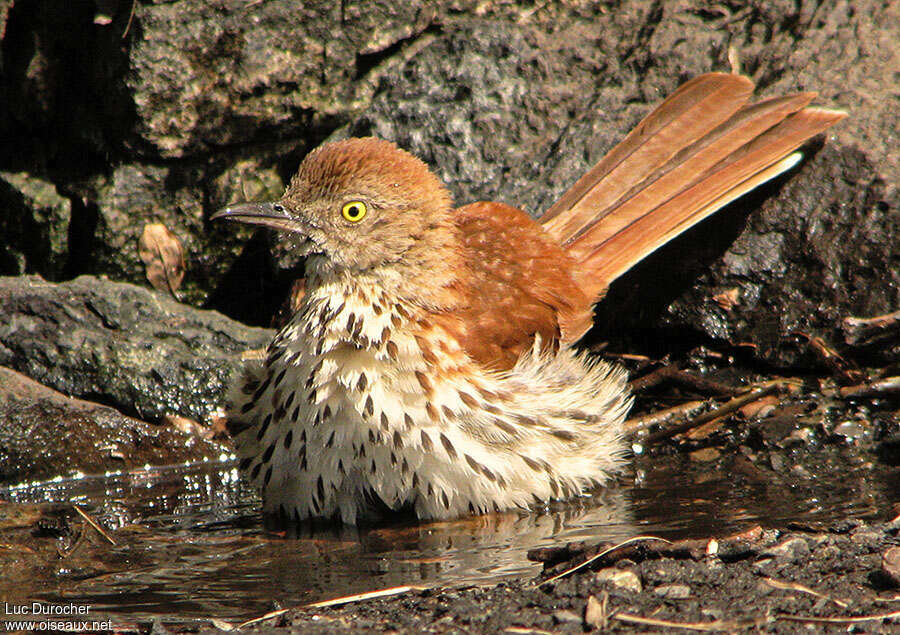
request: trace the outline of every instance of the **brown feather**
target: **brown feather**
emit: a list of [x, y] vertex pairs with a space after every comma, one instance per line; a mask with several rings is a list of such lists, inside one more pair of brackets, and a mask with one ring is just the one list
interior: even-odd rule
[[747, 101], [753, 90], [753, 83], [746, 77], [721, 73], [709, 73], [693, 79], [682, 86], [644, 119], [615, 147], [568, 191], [539, 219], [546, 229], [562, 243], [585, 225], [595, 223], [603, 210], [609, 211], [621, 193], [629, 190], [666, 163], [683, 148], [694, 143], [729, 118]]
[[508, 370], [522, 354], [532, 347], [536, 335], [540, 335], [543, 345], [555, 347], [560, 340], [568, 341], [587, 330], [591, 323], [591, 303], [572, 278], [573, 262], [553, 239], [523, 211], [501, 203], [479, 202], [459, 208], [455, 217], [469, 270], [459, 290], [464, 300], [452, 313], [441, 320], [442, 326], [455, 335], [468, 355], [487, 367], [497, 370]]
[[710, 72], [686, 83], [649, 115], [628, 136], [560, 198], [540, 219], [548, 233], [562, 243], [577, 264], [572, 275], [593, 302], [601, 298], [612, 281], [654, 250], [754, 187], [790, 168], [797, 161], [782, 161], [795, 149], [845, 116], [841, 113], [804, 108], [816, 95], [810, 92], [765, 100], [752, 105], [744, 105], [754, 87], [747, 77]]

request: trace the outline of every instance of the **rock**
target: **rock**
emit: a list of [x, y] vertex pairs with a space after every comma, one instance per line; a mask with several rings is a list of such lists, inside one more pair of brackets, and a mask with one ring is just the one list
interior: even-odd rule
[[643, 588], [639, 576], [631, 570], [624, 570], [616, 568], [605, 568], [596, 572], [594, 578], [596, 582], [603, 583], [608, 583], [616, 587], [636, 593], [641, 593]]
[[657, 595], [663, 598], [677, 600], [690, 598], [691, 594], [690, 587], [682, 584], [669, 584], [657, 586], [652, 591]]
[[892, 582], [894, 586], [900, 587], [900, 547], [891, 547], [882, 553], [881, 570], [885, 577]]
[[14, 278], [0, 278], [0, 365], [8, 366], [68, 395], [104, 402], [132, 416], [155, 421], [170, 413], [205, 422], [222, 403], [230, 374], [239, 365], [240, 352], [266, 346], [273, 332], [247, 327], [212, 311], [201, 311], [180, 304], [162, 294], [141, 287], [84, 276], [63, 284], [51, 284], [33, 275]]
[[50, 279], [59, 279], [67, 267], [69, 254], [68, 235], [71, 217], [71, 204], [69, 200], [59, 195], [52, 183], [25, 173], [0, 172], [0, 237], [0, 275], [17, 275], [27, 273], [38, 273]]
[[785, 558], [792, 561], [797, 561], [808, 556], [810, 552], [810, 548], [806, 540], [800, 537], [790, 537], [781, 542], [765, 549], [760, 552], [760, 556], [765, 557]]
[[44, 479], [75, 472], [92, 473], [132, 469], [148, 464], [171, 464], [217, 457], [227, 450], [221, 445], [168, 427], [156, 426], [124, 415], [113, 408], [68, 397], [9, 369], [0, 367], [0, 482], [18, 482], [34, 479]]

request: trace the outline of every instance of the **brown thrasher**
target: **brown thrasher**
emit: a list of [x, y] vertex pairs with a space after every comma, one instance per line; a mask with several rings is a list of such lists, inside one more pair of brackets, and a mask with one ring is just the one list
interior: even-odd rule
[[797, 164], [796, 148], [846, 115], [807, 107], [815, 93], [786, 96], [747, 105], [754, 87], [747, 77], [712, 72], [691, 80], [669, 97], [535, 222], [525, 212], [501, 203], [480, 202], [454, 209], [448, 191], [424, 163], [389, 142], [372, 138], [350, 139], [321, 146], [307, 156], [280, 201], [231, 206], [212, 216], [271, 227], [286, 232], [306, 259], [306, 294], [300, 307], [268, 348], [266, 362], [249, 366], [230, 399], [229, 428], [235, 438], [241, 468], [263, 491], [265, 510], [298, 519], [337, 518], [350, 525], [386, 510], [412, 509], [419, 518], [441, 518], [518, 507], [579, 495], [608, 480], [624, 460], [620, 429], [630, 404], [624, 371], [576, 352], [572, 346], [592, 325], [592, 308], [615, 278], [658, 247], [743, 194]]

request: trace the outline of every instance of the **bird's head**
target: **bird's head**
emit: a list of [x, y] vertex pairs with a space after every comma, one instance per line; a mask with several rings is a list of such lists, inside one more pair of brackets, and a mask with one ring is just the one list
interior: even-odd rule
[[451, 198], [445, 187], [423, 162], [390, 142], [374, 138], [352, 138], [320, 146], [305, 158], [281, 199], [273, 202], [251, 203], [230, 206], [213, 215], [211, 219], [225, 219], [266, 226], [285, 232], [301, 254], [313, 257], [318, 268], [357, 273], [418, 263], [424, 258], [423, 249], [437, 240], [447, 242], [453, 231]]

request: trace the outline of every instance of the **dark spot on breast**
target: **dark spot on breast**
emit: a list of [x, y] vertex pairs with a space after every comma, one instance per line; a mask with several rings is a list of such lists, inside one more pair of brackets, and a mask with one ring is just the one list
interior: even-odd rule
[[256, 391], [253, 396], [252, 401], [258, 401], [261, 396], [265, 393], [269, 386], [271, 381], [271, 375], [269, 375], [264, 382], [260, 385]]
[[242, 459], [239, 464], [239, 470], [243, 472], [245, 472], [249, 467], [252, 462], [252, 457], [248, 457], [243, 459]]
[[316, 485], [318, 498], [324, 502], [325, 498], [325, 492], [323, 479], [321, 475], [317, 479]]
[[396, 361], [398, 357], [399, 353], [398, 347], [394, 341], [390, 340], [386, 342], [386, 351], [390, 359]]
[[429, 482], [427, 486], [427, 495], [431, 498], [434, 494], [434, 490], [432, 484]]
[[466, 454], [465, 459], [468, 464], [473, 471], [477, 472], [481, 472], [481, 465], [470, 456], [471, 455]]
[[386, 431], [389, 430], [389, 421], [387, 416], [385, 412], [381, 412], [380, 418], [381, 424], [381, 428]]
[[396, 430], [393, 435], [393, 444], [396, 449], [402, 449], [404, 445], [402, 437], [399, 430]]
[[378, 305], [377, 303], [372, 305], [372, 309], [376, 316], [380, 316], [383, 312], [383, 308], [379, 303]]
[[482, 474], [489, 480], [493, 482], [497, 482], [498, 478], [492, 470], [483, 465], [482, 464], [481, 469]]
[[550, 480], [549, 478], [549, 483], [553, 496], [557, 498], [559, 497], [559, 487], [555, 479], [551, 478]]
[[411, 486], [413, 489], [417, 488], [419, 483], [419, 479], [418, 474], [414, 472], [412, 477]]
[[285, 402], [282, 407], [285, 410], [289, 410], [291, 406], [293, 403], [295, 397], [295, 393], [292, 391], [288, 396], [287, 400]]
[[289, 449], [292, 443], [293, 434], [293, 430], [288, 430], [288, 431], [284, 438], [283, 443], [285, 449]]
[[440, 438], [442, 444], [445, 450], [450, 458], [457, 458], [457, 453], [454, 447], [449, 439], [445, 434], [441, 433]]
[[471, 408], [478, 408], [478, 401], [471, 395], [465, 392], [461, 391], [459, 393], [460, 400], [467, 406]]
[[241, 392], [245, 395], [250, 395], [254, 393], [257, 389], [260, 382], [251, 380], [244, 383], [243, 388], [242, 386]]
[[418, 370], [414, 372], [418, 382], [427, 395], [431, 395], [433, 391], [433, 387], [431, 381], [428, 377], [423, 371]]
[[377, 473], [377, 468], [376, 463], [374, 459], [372, 459], [371, 462], [370, 470], [373, 475]]
[[404, 413], [404, 423], [407, 429], [411, 429], [414, 425], [413, 419], [411, 417], [408, 413]]
[[535, 471], [540, 471], [541, 468], [537, 461], [534, 460], [529, 457], [524, 455], [520, 455], [520, 457], [525, 463], [529, 468]]
[[408, 462], [406, 458], [404, 456], [401, 467], [401, 472], [402, 474], [406, 474], [408, 472], [409, 468]]
[[450, 508], [450, 504], [449, 499], [446, 493], [446, 491], [442, 491], [441, 494], [441, 499], [445, 509], [449, 510]]
[[298, 404], [295, 408], [291, 416], [291, 420], [296, 423], [298, 419], [299, 415], [300, 405]]
[[383, 343], [389, 341], [392, 332], [389, 326], [385, 326], [382, 331], [380, 338], [380, 342]]
[[442, 412], [443, 412], [446, 419], [450, 420], [454, 417], [454, 413], [452, 409], [448, 406], [443, 404], [442, 408]]
[[268, 486], [272, 476], [273, 468], [274, 467], [270, 466], [269, 467], [266, 471], [264, 478], [263, 486], [265, 487]]
[[255, 401], [249, 401], [243, 405], [240, 411], [240, 414], [247, 414], [249, 411], [253, 409], [255, 405]]
[[330, 433], [328, 438], [324, 446], [326, 448], [331, 448], [333, 445], [335, 434], [335, 430], [332, 430]]
[[421, 444], [424, 450], [430, 452], [433, 450], [433, 445], [431, 440], [427, 433], [423, 429], [420, 434], [421, 438]]
[[396, 466], [397, 462], [396, 454], [392, 451], [390, 454], [390, 462], [392, 466]]
[[429, 402], [427, 402], [425, 407], [426, 413], [430, 420], [434, 422], [439, 422], [440, 418], [438, 413], [434, 406]]
[[322, 416], [321, 419], [323, 422], [327, 420], [331, 417], [332, 412], [331, 411], [330, 405], [326, 404], [324, 408], [321, 412], [322, 412]]
[[279, 373], [276, 378], [274, 383], [277, 387], [282, 381], [286, 373], [287, 368], [283, 368]]
[[251, 480], [255, 480], [258, 476], [261, 468], [262, 463], [258, 463], [252, 468], [250, 476], [251, 476]]
[[501, 430], [507, 434], [511, 435], [515, 435], [517, 431], [515, 427], [511, 424], [500, 418], [496, 418], [491, 421]]
[[352, 333], [354, 329], [356, 316], [354, 312], [351, 312], [348, 316], [345, 329], [349, 332]]
[[515, 415], [515, 421], [519, 424], [523, 426], [533, 427], [539, 425], [540, 422], [534, 418], [523, 415]]
[[338, 471], [341, 475], [345, 475], [345, 470], [342, 459], [339, 459], [337, 467]]
[[310, 497], [310, 498], [314, 511], [317, 515], [321, 513], [321, 509], [315, 496]]
[[363, 444], [361, 444], [357, 453], [357, 457], [360, 458], [365, 458], [367, 454], [366, 450], [366, 446]]
[[368, 395], [365, 402], [363, 414], [367, 416], [373, 415], [374, 411], [374, 404], [372, 396]]
[[311, 404], [315, 404], [317, 399], [317, 391], [318, 390], [314, 389], [308, 394], [307, 398], [307, 402]]
[[571, 442], [577, 439], [577, 434], [571, 431], [567, 430], [554, 430], [550, 432], [551, 435], [559, 439], [564, 441]]
[[402, 325], [402, 321], [400, 317], [396, 314], [392, 314], [391, 317], [391, 322], [394, 327], [394, 328], [398, 328]]
[[376, 442], [376, 434], [374, 430], [370, 428], [368, 431], [368, 435], [370, 443], [375, 444]]
[[275, 448], [276, 442], [273, 441], [267, 448], [263, 455], [262, 460], [263, 463], [268, 463], [271, 458]]
[[272, 415], [270, 412], [264, 419], [262, 424], [257, 432], [256, 436], [257, 440], [261, 440], [265, 434], [270, 423], [272, 419]]

